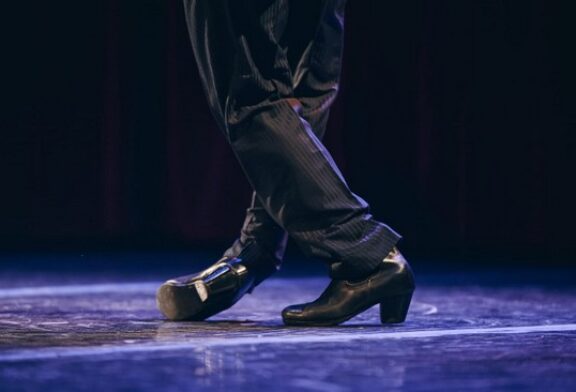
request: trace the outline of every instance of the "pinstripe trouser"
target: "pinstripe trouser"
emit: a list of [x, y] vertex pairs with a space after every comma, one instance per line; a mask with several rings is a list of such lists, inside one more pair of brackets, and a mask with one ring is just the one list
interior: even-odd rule
[[368, 203], [352, 192], [321, 140], [324, 134], [330, 107], [337, 94], [341, 65], [345, 0], [184, 0], [187, 22], [193, 49], [211, 110], [254, 190], [240, 237], [224, 254], [243, 257], [249, 251], [245, 245], [252, 240], [260, 243], [260, 248], [275, 252], [277, 260], [282, 260], [288, 234], [306, 255], [320, 258], [330, 264], [332, 277], [354, 277], [366, 275], [386, 256], [401, 236], [371, 216]]

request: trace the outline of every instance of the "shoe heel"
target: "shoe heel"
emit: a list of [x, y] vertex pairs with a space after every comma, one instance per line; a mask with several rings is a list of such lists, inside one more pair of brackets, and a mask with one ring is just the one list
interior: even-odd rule
[[411, 301], [412, 293], [408, 293], [410, 294], [401, 295], [387, 298], [380, 302], [380, 318], [382, 324], [395, 323], [401, 323], [405, 321], [406, 317]]

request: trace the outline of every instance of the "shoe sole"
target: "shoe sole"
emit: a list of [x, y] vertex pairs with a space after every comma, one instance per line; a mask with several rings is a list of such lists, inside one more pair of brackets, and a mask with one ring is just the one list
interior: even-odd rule
[[157, 307], [165, 317], [173, 321], [188, 320], [192, 320], [200, 314], [205, 307], [204, 302], [206, 299], [206, 290], [205, 286], [199, 288], [199, 285], [203, 285], [202, 281], [198, 281], [194, 284], [188, 285], [176, 285], [168, 283], [161, 285], [157, 291], [156, 298]]

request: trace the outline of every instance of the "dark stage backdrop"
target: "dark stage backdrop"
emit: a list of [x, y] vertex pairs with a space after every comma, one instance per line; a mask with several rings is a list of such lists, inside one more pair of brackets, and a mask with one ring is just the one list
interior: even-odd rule
[[[341, 94], [334, 108], [326, 141], [354, 191], [371, 203], [373, 214], [405, 235], [404, 248], [431, 257], [477, 252], [493, 255], [503, 252], [550, 256], [575, 253], [574, 169], [576, 164], [574, 27], [572, 13], [553, 2], [532, 0], [444, 1], [431, 0], [407, 1], [355, 0], [348, 3], [345, 67]], [[172, 246], [231, 241], [237, 234], [251, 192], [227, 144], [211, 118], [200, 85], [185, 26], [182, 2], [178, 0], [12, 1], [2, 6], [2, 95], [0, 163], [0, 241], [2, 248], [67, 247], [75, 248]]]

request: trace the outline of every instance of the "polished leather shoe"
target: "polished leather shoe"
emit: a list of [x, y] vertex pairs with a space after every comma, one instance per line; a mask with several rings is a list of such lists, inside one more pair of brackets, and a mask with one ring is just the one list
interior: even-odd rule
[[211, 266], [199, 273], [170, 279], [160, 286], [157, 291], [156, 300], [159, 309], [169, 320], [183, 320], [200, 321], [210, 317], [232, 306], [245, 294], [253, 289], [257, 281], [257, 276], [240, 258], [224, 256]]
[[380, 318], [382, 323], [399, 323], [405, 321], [415, 286], [412, 270], [405, 259], [397, 248], [393, 248], [376, 270], [366, 278], [352, 281], [348, 280], [333, 279], [329, 285], [317, 300], [310, 303], [288, 306], [282, 313], [283, 320], [286, 325], [297, 326], [330, 326], [340, 324], [365, 311], [375, 305], [380, 304]]

